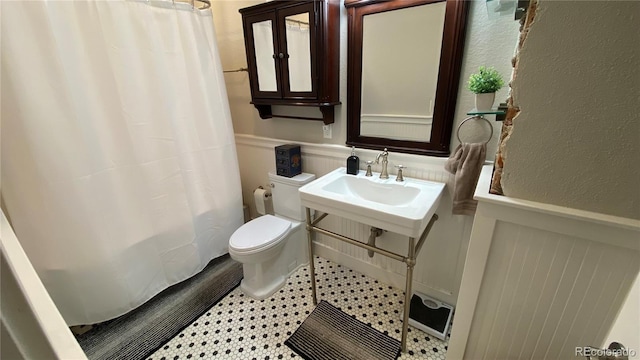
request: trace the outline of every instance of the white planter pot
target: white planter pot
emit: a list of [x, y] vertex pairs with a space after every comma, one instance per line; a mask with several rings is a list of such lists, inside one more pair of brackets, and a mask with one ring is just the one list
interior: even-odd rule
[[492, 109], [494, 103], [495, 97], [495, 93], [480, 93], [476, 95], [475, 101], [476, 105], [476, 110], [481, 111], [487, 111]]

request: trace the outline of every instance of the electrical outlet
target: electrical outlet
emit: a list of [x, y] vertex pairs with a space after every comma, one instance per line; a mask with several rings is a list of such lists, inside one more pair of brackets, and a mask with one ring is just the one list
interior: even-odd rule
[[330, 124], [328, 125], [323, 125], [323, 137], [329, 139], [333, 138], [332, 137], [332, 125]]

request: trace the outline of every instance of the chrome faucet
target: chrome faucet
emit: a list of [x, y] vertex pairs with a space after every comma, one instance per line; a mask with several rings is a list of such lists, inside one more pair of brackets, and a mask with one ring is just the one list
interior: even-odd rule
[[382, 169], [379, 178], [382, 179], [388, 179], [389, 177], [387, 168], [388, 164], [388, 153], [387, 148], [384, 148], [384, 151], [378, 154], [376, 157], [375, 163], [378, 164], [381, 157], [382, 157]]

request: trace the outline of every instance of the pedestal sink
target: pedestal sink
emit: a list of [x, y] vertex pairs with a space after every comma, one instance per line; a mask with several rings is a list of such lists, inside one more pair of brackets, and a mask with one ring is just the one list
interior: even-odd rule
[[[401, 340], [402, 351], [406, 352], [407, 348], [408, 319], [410, 307], [413, 271], [417, 256], [433, 224], [439, 218], [435, 213], [445, 185], [441, 183], [407, 178], [402, 182], [397, 182], [394, 178], [382, 180], [376, 172], [370, 177], [365, 176], [365, 171], [361, 171], [356, 175], [348, 175], [345, 168], [339, 168], [298, 189], [301, 203], [306, 209], [306, 227], [308, 235], [310, 276], [312, 284], [312, 297], [314, 304], [317, 304], [316, 286], [313, 253], [313, 233], [319, 233], [403, 262], [407, 265], [407, 269]], [[372, 234], [381, 229], [409, 236], [408, 251], [406, 256], [375, 246], [375, 236], [365, 243], [316, 226], [323, 219], [330, 214], [372, 226]], [[313, 220], [311, 216], [311, 208], [325, 213]]]
[[302, 205], [320, 211], [411, 237], [418, 238], [427, 225], [439, 203], [445, 185], [441, 183], [415, 179], [405, 177], [404, 182], [396, 182], [394, 176], [385, 180], [379, 179], [379, 174], [375, 173], [369, 177], [365, 177], [365, 171], [361, 171], [356, 175], [346, 174], [346, 168], [339, 168], [304, 186], [299, 191]]

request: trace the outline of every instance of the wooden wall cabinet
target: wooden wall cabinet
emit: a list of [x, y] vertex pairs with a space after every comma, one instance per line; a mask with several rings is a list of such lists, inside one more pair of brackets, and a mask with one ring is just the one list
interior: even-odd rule
[[[309, 120], [321, 120], [326, 124], [334, 123], [334, 106], [339, 104], [339, 37], [340, 33], [339, 0], [323, 0], [321, 1], [274, 1], [240, 9], [242, 15], [247, 61], [251, 89], [252, 103], [258, 110], [261, 118], [266, 119], [276, 116]], [[312, 106], [320, 109], [324, 117], [320, 118], [274, 115], [271, 110], [271, 105]]]

